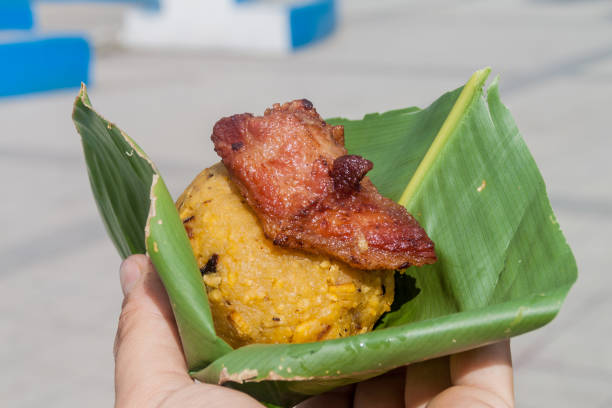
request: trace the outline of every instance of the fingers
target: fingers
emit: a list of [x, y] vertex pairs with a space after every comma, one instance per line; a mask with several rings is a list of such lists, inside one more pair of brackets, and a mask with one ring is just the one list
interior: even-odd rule
[[509, 408], [514, 406], [509, 406], [506, 402], [497, 395], [489, 391], [469, 386], [452, 386], [444, 391], [433, 399], [427, 406], [427, 408]]
[[466, 408], [510, 408], [514, 407], [512, 368], [510, 350], [508, 340], [503, 342], [487, 346], [450, 356], [450, 375], [453, 386], [447, 389], [431, 401], [427, 408], [443, 408], [447, 407]]
[[405, 408], [419, 408], [426, 407], [433, 398], [451, 385], [451, 381], [449, 373], [449, 361], [448, 356], [410, 365], [406, 367], [406, 372], [404, 394]]
[[384, 375], [359, 383], [356, 388], [353, 408], [404, 408], [404, 397], [405, 367], [394, 370]]
[[510, 407], [514, 406], [513, 375], [509, 339], [498, 343], [486, 346], [454, 355], [450, 357], [450, 364], [451, 380], [454, 385], [477, 388], [491, 393], [496, 395], [504, 401], [506, 406]]
[[162, 284], [148, 257], [140, 254], [126, 258], [121, 267], [120, 278], [125, 297], [122, 307], [115, 344], [115, 361], [116, 407], [155, 406], [155, 398], [160, 399], [169, 392], [192, 382], [187, 373], [187, 369], [168, 299]]
[[[159, 408], [225, 408], [265, 408], [264, 406], [248, 395], [235, 390], [215, 385], [192, 383], [165, 397], [161, 405], [147, 405], [143, 408], [148, 408], [152, 407]], [[134, 405], [134, 407], [144, 407], [141, 405]]]

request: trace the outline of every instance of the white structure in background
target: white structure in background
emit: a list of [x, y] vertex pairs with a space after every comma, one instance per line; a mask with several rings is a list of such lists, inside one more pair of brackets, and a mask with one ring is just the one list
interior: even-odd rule
[[127, 12], [124, 27], [120, 35], [120, 41], [128, 47], [186, 49], [226, 49], [242, 51], [272, 53], [285, 53], [323, 38], [333, 31], [336, 21], [336, 10], [334, 0], [280, 2], [223, 0], [160, 0], [159, 10], [134, 9]]

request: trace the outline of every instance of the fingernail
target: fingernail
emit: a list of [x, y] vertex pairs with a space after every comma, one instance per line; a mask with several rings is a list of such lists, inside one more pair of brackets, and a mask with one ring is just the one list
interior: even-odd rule
[[139, 264], [129, 259], [125, 259], [122, 263], [120, 267], [120, 282], [121, 286], [124, 296], [128, 295], [138, 281], [142, 273]]

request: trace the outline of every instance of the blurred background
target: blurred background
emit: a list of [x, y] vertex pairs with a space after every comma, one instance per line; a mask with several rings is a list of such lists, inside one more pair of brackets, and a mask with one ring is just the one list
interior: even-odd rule
[[356, 118], [368, 113], [415, 105], [425, 107], [444, 92], [462, 85], [476, 69], [489, 65], [500, 78], [501, 92], [542, 172], [560, 224], [577, 258], [580, 276], [557, 318], [543, 329], [512, 339], [518, 407], [612, 407], [612, 349], [608, 345], [612, 333], [611, 254], [612, 213], [610, 113], [612, 109], [612, 2], [559, 0], [431, 1], [380, 0], [256, 1], [213, 0], [49, 1], [4, 0], [0, 2], [0, 184], [2, 188], [0, 248], [0, 405], [15, 407], [107, 407], [113, 405], [113, 339], [122, 297], [118, 279], [119, 257], [105, 233], [91, 194], [79, 138], [69, 117], [80, 81], [87, 82], [94, 107], [133, 137], [156, 162], [175, 198], [201, 169], [217, 161], [209, 139], [213, 123], [222, 116], [246, 111], [260, 114], [270, 104], [306, 96], [324, 117], [344, 116]]

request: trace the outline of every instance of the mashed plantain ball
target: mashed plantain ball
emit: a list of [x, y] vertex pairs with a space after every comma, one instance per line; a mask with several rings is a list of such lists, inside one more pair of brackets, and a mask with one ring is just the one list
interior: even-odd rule
[[393, 271], [363, 271], [322, 255], [313, 255], [297, 250], [277, 247], [265, 237], [258, 220], [229, 178], [228, 172], [221, 162], [200, 173], [177, 201], [176, 205], [187, 232], [205, 284], [217, 334], [234, 348], [253, 343], [303, 343], [349, 336], [369, 331], [380, 316], [390, 309], [394, 292]]

